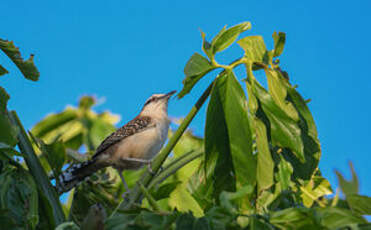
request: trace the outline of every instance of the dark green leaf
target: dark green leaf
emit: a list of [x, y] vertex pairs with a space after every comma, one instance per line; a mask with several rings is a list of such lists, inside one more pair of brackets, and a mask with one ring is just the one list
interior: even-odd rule
[[273, 56], [276, 57], [281, 55], [283, 51], [285, 43], [286, 38], [286, 34], [282, 32], [276, 33], [278, 32], [274, 32], [272, 36], [274, 40], [274, 52]]
[[346, 196], [359, 193], [359, 185], [358, 178], [356, 174], [352, 163], [350, 162], [349, 161], [349, 165], [351, 169], [352, 178], [350, 181], [346, 180], [340, 172], [336, 170], [335, 172], [337, 176], [339, 183], [340, 187], [342, 191]]
[[184, 71], [185, 75], [185, 79], [183, 81], [183, 87], [182, 91], [178, 94], [178, 97], [181, 98], [190, 92], [191, 90], [194, 86], [203, 76], [215, 68], [211, 65], [211, 64], [206, 58], [201, 55], [197, 53], [194, 53], [188, 61], [185, 67]]
[[269, 147], [266, 128], [263, 122], [257, 118], [253, 121], [255, 125], [256, 139], [256, 143], [258, 152], [257, 155], [257, 183], [259, 192], [270, 187], [273, 183], [273, 178], [274, 164]]
[[37, 81], [39, 77], [40, 74], [34, 64], [33, 59], [34, 56], [32, 54], [28, 60], [24, 61], [18, 48], [14, 46], [13, 42], [11, 41], [4, 40], [0, 39], [0, 48], [16, 65], [22, 73], [26, 79], [32, 80], [33, 81]]
[[5, 74], [9, 73], [5, 68], [0, 65], [0, 76], [5, 75]]
[[240, 33], [250, 29], [251, 27], [251, 23], [249, 22], [244, 22], [242, 23], [237, 25], [229, 28], [225, 30], [226, 29], [222, 29], [212, 42], [213, 52], [214, 54], [218, 52], [222, 51], [228, 47], [236, 40]]
[[262, 219], [253, 216], [249, 218], [250, 223], [249, 224], [250, 230], [274, 230], [275, 228], [270, 224]]
[[152, 189], [151, 194], [155, 200], [160, 200], [169, 197], [170, 195], [174, 190], [181, 182], [182, 181], [176, 181], [172, 182], [163, 184], [158, 188], [156, 188]]
[[357, 194], [351, 194], [346, 196], [346, 199], [351, 209], [357, 213], [361, 215], [371, 215], [371, 197], [359, 195]]
[[103, 206], [98, 203], [94, 205], [93, 205], [89, 208], [88, 213], [85, 218], [81, 226], [81, 230], [103, 230], [104, 228], [104, 222], [106, 217], [106, 213], [104, 208], [103, 207]]
[[36, 138], [36, 142], [37, 141], [41, 151], [43, 152], [43, 154], [46, 158], [50, 166], [54, 173], [54, 176], [57, 177], [61, 172], [61, 170], [66, 160], [66, 152], [64, 144], [60, 141], [56, 141], [50, 144], [46, 144], [40, 139]]
[[5, 113], [7, 108], [7, 103], [10, 98], [9, 94], [8, 94], [4, 88], [0, 86], [0, 113]]
[[305, 162], [304, 149], [303, 143], [301, 137], [301, 131], [297, 123], [291, 118], [275, 103], [270, 94], [257, 82], [255, 82], [253, 91], [254, 95], [260, 103], [261, 109], [257, 111], [257, 116], [265, 122], [268, 117], [271, 137], [273, 144], [284, 148], [288, 148], [292, 150], [295, 155], [301, 162]]
[[244, 92], [234, 75], [232, 71], [218, 78], [213, 88], [211, 97], [207, 111], [205, 134], [205, 153], [206, 171], [213, 170], [214, 172], [213, 178], [214, 196], [219, 197], [220, 192], [224, 190], [229, 191], [235, 191], [236, 187], [236, 180], [241, 184], [255, 184], [256, 180], [256, 158], [252, 153], [252, 141], [251, 132], [247, 115], [246, 100]]
[[0, 208], [8, 210], [9, 214], [9, 217], [13, 219], [19, 226], [35, 228], [38, 222], [38, 195], [36, 186], [34, 181], [32, 177], [22, 168], [7, 167], [0, 176], [1, 185], [0, 190]]

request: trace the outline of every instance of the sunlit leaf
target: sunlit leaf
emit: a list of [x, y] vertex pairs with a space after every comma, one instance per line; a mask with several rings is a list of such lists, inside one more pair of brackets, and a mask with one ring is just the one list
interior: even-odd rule
[[280, 71], [276, 70], [269, 69], [265, 69], [265, 73], [266, 73], [269, 90], [269, 92], [276, 104], [291, 118], [295, 121], [298, 121], [299, 119], [298, 113], [292, 103], [286, 100], [287, 96], [287, 89], [289, 86], [287, 81], [282, 75]]
[[242, 23], [234, 26], [227, 29], [224, 29], [221, 31], [219, 33], [212, 42], [213, 52], [214, 54], [222, 51], [228, 47], [236, 40], [240, 33], [250, 29], [251, 27], [251, 23], [249, 22], [244, 22]]
[[34, 64], [33, 60], [34, 56], [32, 54], [28, 60], [24, 61], [18, 48], [14, 46], [13, 42], [11, 41], [4, 40], [0, 39], [0, 49], [12, 60], [22, 73], [26, 79], [32, 80], [33, 81], [37, 81], [39, 77], [40, 74]]
[[178, 94], [178, 97], [181, 98], [190, 92], [191, 90], [194, 86], [203, 76], [215, 68], [211, 65], [211, 64], [206, 58], [201, 55], [197, 53], [194, 53], [188, 61], [184, 69], [185, 77], [183, 81], [183, 87], [182, 91]]
[[324, 178], [320, 176], [314, 176], [307, 184], [306, 186], [301, 187], [302, 192], [301, 197], [302, 197], [304, 206], [308, 207], [308, 208], [312, 206], [315, 201], [324, 196], [332, 194], [332, 190], [329, 181]]
[[292, 172], [293, 174], [293, 169], [290, 163], [288, 162], [280, 155], [280, 161], [278, 165], [278, 172], [276, 176], [277, 176], [277, 180], [280, 181], [280, 182], [282, 186], [282, 190], [285, 190], [289, 188], [290, 187]]
[[221, 191], [235, 191], [236, 187], [236, 181], [241, 184], [255, 184], [256, 180], [256, 159], [252, 152], [252, 140], [246, 108], [247, 102], [243, 90], [232, 72], [230, 72], [219, 78], [213, 88], [212, 93], [207, 112], [206, 126], [205, 131], [205, 151], [206, 157], [205, 159], [207, 172], [212, 167], [214, 172], [213, 179], [214, 195], [218, 197]]
[[274, 164], [269, 147], [268, 139], [267, 137], [266, 128], [263, 122], [256, 118], [254, 121], [256, 134], [256, 143], [258, 151], [257, 158], [257, 179], [258, 191], [261, 191], [270, 187], [273, 183], [273, 178]]
[[248, 36], [241, 39], [237, 42], [245, 52], [245, 56], [250, 60], [253, 62], [253, 70], [256, 70], [262, 68], [262, 66], [255, 63], [262, 63], [268, 66], [270, 62], [271, 62], [270, 57], [265, 44], [262, 36]]

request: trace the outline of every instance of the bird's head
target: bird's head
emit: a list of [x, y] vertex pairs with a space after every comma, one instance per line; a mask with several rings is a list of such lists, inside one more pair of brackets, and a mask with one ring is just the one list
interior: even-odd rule
[[148, 98], [143, 107], [141, 113], [143, 115], [147, 115], [160, 114], [165, 112], [167, 115], [167, 110], [168, 102], [170, 98], [176, 91], [172, 91], [166, 94], [154, 94], [150, 97]]

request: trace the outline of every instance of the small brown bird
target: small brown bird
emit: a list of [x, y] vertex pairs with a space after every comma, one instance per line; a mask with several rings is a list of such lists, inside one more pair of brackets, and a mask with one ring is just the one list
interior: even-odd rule
[[122, 174], [122, 170], [135, 170], [140, 168], [145, 164], [150, 164], [152, 159], [161, 149], [167, 137], [170, 122], [168, 118], [167, 108], [169, 99], [176, 91], [172, 91], [166, 94], [154, 94], [146, 101], [139, 115], [107, 137], [98, 147], [91, 160], [75, 165], [68, 169], [59, 176], [60, 183], [56, 186], [59, 193], [67, 192], [87, 177], [99, 170], [106, 167], [111, 166], [119, 171], [119, 174], [126, 189], [128, 191], [128, 186]]

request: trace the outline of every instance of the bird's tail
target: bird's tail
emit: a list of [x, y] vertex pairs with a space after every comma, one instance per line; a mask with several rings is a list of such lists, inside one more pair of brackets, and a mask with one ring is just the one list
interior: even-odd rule
[[94, 159], [81, 163], [75, 164], [71, 167], [64, 171], [59, 177], [59, 182], [56, 187], [59, 194], [66, 192], [70, 190], [77, 185], [86, 178], [105, 166], [101, 164], [96, 159], [92, 158]]

